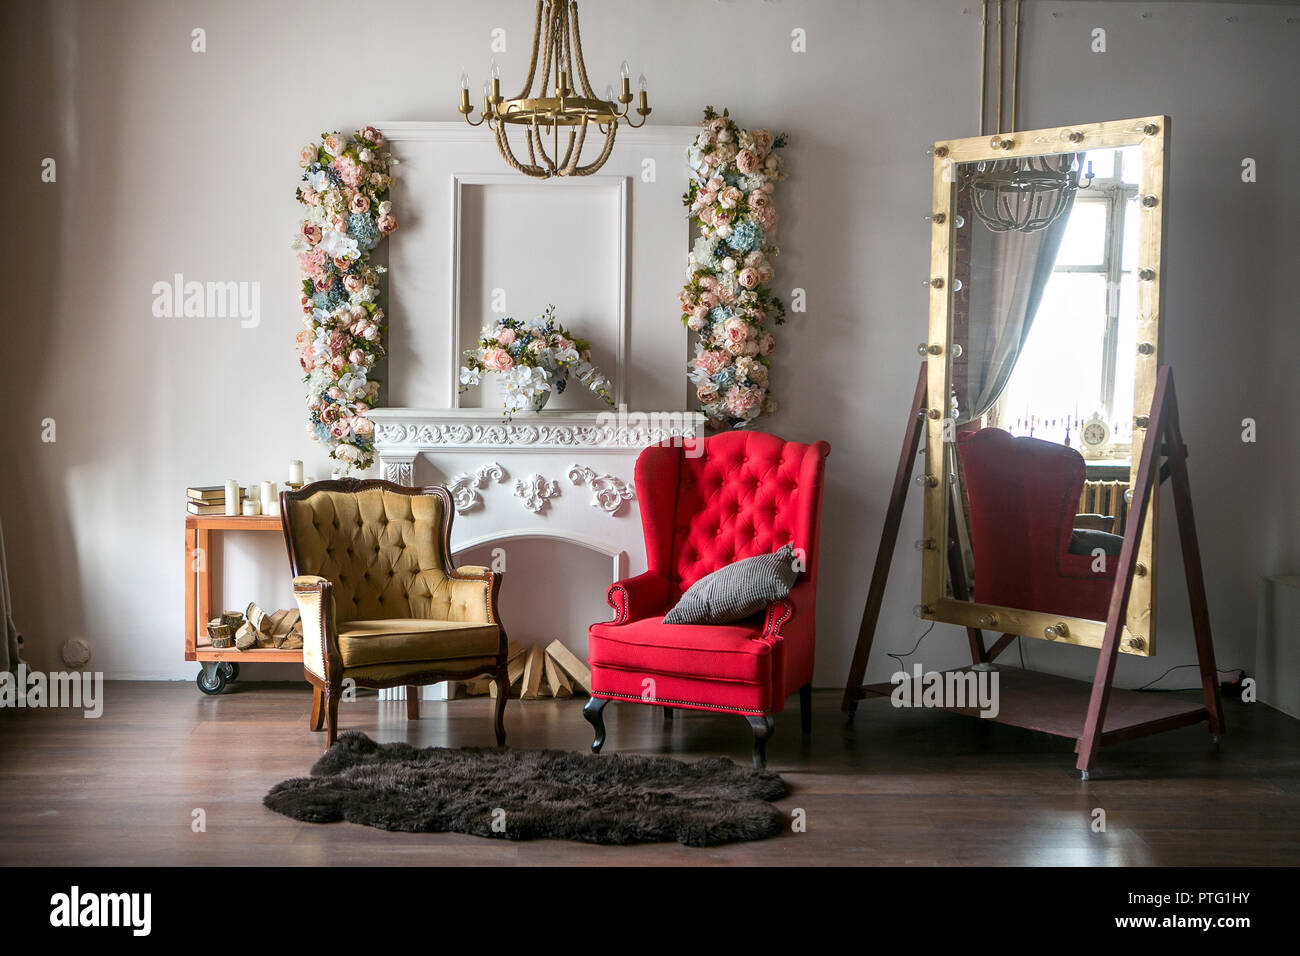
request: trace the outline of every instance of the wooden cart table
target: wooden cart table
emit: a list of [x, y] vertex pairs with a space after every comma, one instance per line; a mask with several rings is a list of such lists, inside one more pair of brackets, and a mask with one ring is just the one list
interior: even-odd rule
[[210, 559], [214, 534], [226, 532], [269, 532], [282, 535], [282, 527], [279, 515], [243, 516], [208, 516], [186, 515], [185, 527], [185, 660], [199, 662], [202, 666], [195, 683], [206, 694], [220, 694], [229, 682], [237, 681], [240, 662], [302, 663], [302, 651], [267, 648], [253, 648], [241, 651], [233, 647], [226, 649], [212, 648], [207, 636], [206, 623], [214, 617]]

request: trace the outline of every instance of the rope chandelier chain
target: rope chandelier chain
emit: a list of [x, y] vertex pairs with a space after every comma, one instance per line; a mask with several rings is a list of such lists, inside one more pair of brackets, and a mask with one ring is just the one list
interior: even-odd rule
[[[607, 87], [609, 99], [600, 99], [593, 90], [586, 66], [576, 2], [569, 0], [538, 0], [533, 41], [525, 83], [518, 96], [508, 99], [500, 94], [500, 71], [494, 60], [489, 81], [484, 84], [483, 107], [476, 120], [470, 102], [468, 73], [462, 73], [459, 111], [472, 127], [486, 123], [495, 135], [498, 152], [511, 168], [532, 178], [591, 175], [601, 168], [612, 153], [620, 121], [636, 129], [644, 125], [650, 113], [644, 73], [638, 79], [637, 122], [631, 118], [633, 97], [626, 60], [620, 66], [620, 92], [616, 95]], [[606, 137], [602, 148], [593, 161], [582, 163], [588, 128], [594, 123]], [[529, 159], [525, 162], [515, 154], [506, 126], [521, 125]], [[561, 147], [559, 127], [568, 127], [567, 141]]]

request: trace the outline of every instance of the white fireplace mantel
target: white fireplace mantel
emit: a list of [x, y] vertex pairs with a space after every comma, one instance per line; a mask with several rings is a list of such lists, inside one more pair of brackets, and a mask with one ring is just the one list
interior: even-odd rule
[[474, 453], [494, 451], [510, 451], [534, 453], [635, 453], [649, 445], [671, 439], [694, 439], [704, 435], [704, 416], [697, 412], [638, 412], [552, 411], [514, 413], [508, 420], [499, 409], [460, 409], [426, 410], [402, 408], [377, 408], [368, 413], [375, 425], [375, 443], [381, 462], [411, 460], [420, 453]]

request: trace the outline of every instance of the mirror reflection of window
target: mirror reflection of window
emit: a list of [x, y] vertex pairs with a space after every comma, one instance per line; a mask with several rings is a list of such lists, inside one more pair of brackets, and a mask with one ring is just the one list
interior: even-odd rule
[[1137, 187], [1141, 171], [1139, 147], [1088, 152], [1082, 159], [1083, 170], [1092, 173], [1092, 179], [1082, 178], [1054, 267], [1035, 319], [1008, 383], [989, 419], [1011, 433], [1064, 442], [1079, 446], [1079, 430], [1095, 413], [1102, 415], [1111, 431], [1110, 455], [1126, 457], [1131, 440], [1136, 339], [1138, 214]]

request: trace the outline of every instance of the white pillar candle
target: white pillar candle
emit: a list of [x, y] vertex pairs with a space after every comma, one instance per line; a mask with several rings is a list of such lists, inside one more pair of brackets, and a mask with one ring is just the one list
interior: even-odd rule
[[300, 460], [291, 460], [289, 464], [289, 470], [288, 483], [291, 485], [299, 485], [303, 484], [303, 462]]
[[243, 500], [242, 505], [242, 514], [245, 516], [258, 516], [261, 512], [260, 502], [256, 499], [248, 498]]
[[270, 481], [262, 481], [260, 490], [261, 508], [261, 513], [267, 515], [273, 515], [278, 513], [278, 487], [276, 482]]
[[225, 514], [228, 516], [240, 515], [240, 490], [238, 482], [232, 479], [225, 482]]

